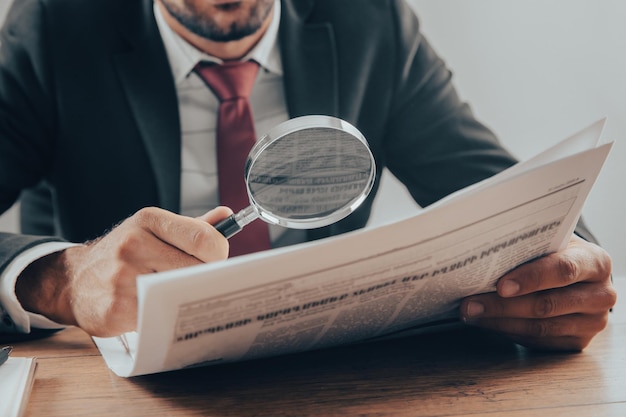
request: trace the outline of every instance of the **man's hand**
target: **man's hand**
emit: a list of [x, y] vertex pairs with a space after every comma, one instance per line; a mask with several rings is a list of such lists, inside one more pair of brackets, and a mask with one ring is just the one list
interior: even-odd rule
[[581, 350], [587, 346], [593, 337], [606, 327], [610, 308], [616, 303], [616, 295], [611, 282], [611, 259], [603, 249], [574, 235], [565, 250], [535, 260], [519, 267], [502, 277], [497, 284], [497, 292], [470, 296], [463, 300], [460, 307], [461, 318], [467, 323], [503, 333], [518, 343], [532, 348], [552, 350]]
[[219, 207], [196, 219], [182, 216], [157, 208], [144, 208], [123, 222], [106, 235], [92, 242], [49, 255], [31, 264], [17, 279], [16, 293], [25, 310], [43, 315], [62, 324], [78, 326], [93, 336], [113, 336], [135, 329], [137, 317], [136, 277], [141, 274], [164, 271], [224, 259], [228, 257], [228, 241], [210, 225], [228, 217], [233, 211], [224, 207]]

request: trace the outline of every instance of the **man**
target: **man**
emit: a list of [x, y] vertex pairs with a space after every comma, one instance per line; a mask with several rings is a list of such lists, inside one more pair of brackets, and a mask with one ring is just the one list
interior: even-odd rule
[[[227, 242], [210, 226], [231, 212], [221, 206], [198, 217], [198, 206], [205, 210], [219, 205], [212, 167], [217, 163], [212, 153], [218, 100], [193, 69], [202, 61], [256, 61], [261, 67], [250, 100], [258, 133], [286, 119], [306, 114], [329, 114], [345, 119], [358, 127], [370, 143], [379, 171], [386, 165], [407, 187], [416, 201], [423, 206], [504, 169], [516, 162], [457, 97], [447, 70], [420, 33], [417, 21], [403, 0], [156, 0], [92, 0], [86, 3], [67, 0], [20, 0], [13, 5], [0, 40], [0, 209], [5, 210], [28, 188], [22, 199], [25, 231], [38, 231], [42, 212], [54, 217], [54, 224], [44, 221], [45, 228], [78, 245], [58, 242], [58, 238], [0, 234], [1, 293], [5, 327], [16, 331], [55, 326], [47, 320], [78, 326], [93, 335], [107, 336], [133, 329], [136, 321], [135, 275], [225, 258]], [[523, 345], [546, 349], [581, 350], [605, 326], [616, 295], [610, 283], [611, 260], [581, 225], [573, 237], [567, 249], [519, 267], [499, 280], [496, 293], [472, 296], [462, 302], [459, 316], [469, 323], [501, 332]], [[360, 209], [334, 225], [300, 235], [274, 230], [273, 245], [310, 239], [333, 235], [365, 226], [378, 184]], [[205, 169], [210, 172], [198, 182], [191, 173]], [[196, 142], [198, 129], [208, 136]]]

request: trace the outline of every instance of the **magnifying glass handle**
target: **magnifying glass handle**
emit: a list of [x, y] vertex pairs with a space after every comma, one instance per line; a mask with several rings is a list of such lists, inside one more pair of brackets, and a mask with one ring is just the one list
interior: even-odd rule
[[229, 238], [231, 237], [240, 231], [248, 224], [257, 218], [258, 214], [251, 205], [230, 216], [214, 225], [214, 226], [224, 237]]

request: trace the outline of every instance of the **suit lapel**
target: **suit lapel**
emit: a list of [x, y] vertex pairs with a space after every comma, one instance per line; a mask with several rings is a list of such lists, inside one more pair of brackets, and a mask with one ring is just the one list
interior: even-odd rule
[[165, 51], [154, 18], [151, 0], [128, 1], [120, 12], [120, 29], [129, 44], [114, 57], [116, 66], [152, 166], [159, 194], [159, 206], [178, 213], [180, 207], [180, 172], [181, 168], [180, 155], [181, 150], [180, 127], [176, 90]]
[[287, 105], [291, 117], [295, 117], [308, 114], [320, 114], [337, 116], [339, 111], [338, 94], [338, 76], [336, 52], [333, 29], [329, 23], [308, 23], [307, 20], [312, 11], [314, 4], [313, 0], [283, 0], [280, 32], [279, 36], [282, 54]]
[[[282, 0], [282, 11], [279, 37], [282, 55], [285, 92], [288, 110], [290, 117], [294, 117], [311, 114], [339, 116], [339, 93], [337, 59], [333, 27], [328, 22], [312, 23], [307, 22], [314, 5], [314, 0]], [[330, 236], [331, 226], [306, 231], [308, 240], [314, 240]]]

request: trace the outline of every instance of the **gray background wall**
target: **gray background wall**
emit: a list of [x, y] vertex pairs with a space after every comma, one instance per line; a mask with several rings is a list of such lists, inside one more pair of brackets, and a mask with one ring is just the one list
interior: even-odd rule
[[[528, 158], [601, 117], [608, 116], [604, 137], [617, 141], [616, 145], [582, 213], [603, 245], [613, 256], [615, 274], [626, 275], [626, 223], [623, 219], [626, 209], [626, 195], [619, 184], [626, 180], [626, 27], [626, 3], [622, 0], [472, 0], [408, 0], [420, 16], [423, 31], [455, 74], [455, 82], [461, 94], [472, 106], [477, 116], [495, 131], [507, 148], [520, 158]], [[416, 208], [400, 185], [391, 176], [385, 175], [383, 191], [376, 206], [372, 223], [377, 224], [414, 213]], [[16, 230], [17, 213], [13, 210], [0, 217], [0, 230]], [[0, 0], [0, 19], [11, 1]]]
[[[603, 116], [609, 117], [603, 137], [617, 142], [583, 210], [583, 215], [602, 244], [612, 254], [615, 274], [626, 275], [626, 197], [623, 186], [626, 179], [626, 24], [626, 3], [622, 0], [436, 0], [408, 0], [420, 17], [423, 31], [454, 73], [456, 84], [461, 94], [472, 106], [477, 116], [495, 131], [507, 148], [520, 158], [528, 158]], [[388, 201], [396, 198], [382, 195], [387, 201], [376, 208], [375, 222], [385, 218], [386, 212], [401, 216], [408, 214], [407, 204], [396, 207]], [[396, 183], [387, 178], [385, 191], [395, 196], [404, 194]]]

